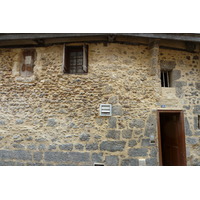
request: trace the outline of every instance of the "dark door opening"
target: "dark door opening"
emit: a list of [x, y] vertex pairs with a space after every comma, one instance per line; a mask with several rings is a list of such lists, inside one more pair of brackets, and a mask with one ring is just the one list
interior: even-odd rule
[[186, 164], [186, 158], [185, 141], [185, 137], [183, 121], [183, 113], [180, 111], [160, 111], [158, 112], [159, 118], [159, 146], [160, 160], [160, 164], [164, 166], [185, 166]]

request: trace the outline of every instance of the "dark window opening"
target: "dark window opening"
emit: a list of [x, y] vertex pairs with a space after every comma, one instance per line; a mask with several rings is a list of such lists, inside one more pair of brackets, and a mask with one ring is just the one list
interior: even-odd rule
[[171, 71], [161, 71], [161, 87], [171, 87]]
[[27, 49], [23, 51], [23, 62], [21, 70], [21, 75], [24, 76], [29, 76], [33, 75], [34, 62], [35, 62], [36, 53], [34, 49]]
[[198, 129], [200, 129], [200, 115], [198, 115]]
[[87, 73], [88, 71], [87, 63], [88, 58], [87, 53], [87, 46], [83, 45], [85, 46], [66, 46], [65, 49], [65, 60], [64, 69], [64, 73], [75, 74], [80, 74]]

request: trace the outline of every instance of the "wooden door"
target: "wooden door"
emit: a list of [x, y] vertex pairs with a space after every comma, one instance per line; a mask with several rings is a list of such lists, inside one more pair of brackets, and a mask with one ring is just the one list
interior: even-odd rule
[[183, 118], [181, 113], [179, 112], [160, 112], [159, 115], [160, 138], [160, 151], [162, 163], [163, 166], [181, 166], [186, 165], [186, 158], [185, 141], [185, 137], [183, 125]]

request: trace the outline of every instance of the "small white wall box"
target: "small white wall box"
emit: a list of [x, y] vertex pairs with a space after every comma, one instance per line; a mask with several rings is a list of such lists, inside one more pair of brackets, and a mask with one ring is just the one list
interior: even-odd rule
[[112, 116], [112, 105], [110, 104], [100, 104], [100, 116]]
[[139, 159], [139, 166], [146, 166], [146, 160], [144, 159]]

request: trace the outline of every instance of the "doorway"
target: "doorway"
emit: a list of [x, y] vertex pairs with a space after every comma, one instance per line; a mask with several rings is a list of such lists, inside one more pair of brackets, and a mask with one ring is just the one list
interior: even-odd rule
[[185, 166], [186, 164], [186, 154], [185, 139], [184, 124], [183, 111], [158, 111], [158, 131], [159, 147], [159, 151], [160, 165], [165, 166]]

